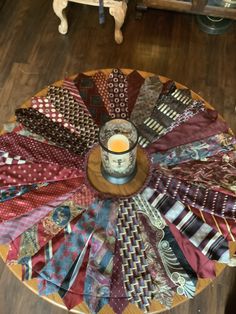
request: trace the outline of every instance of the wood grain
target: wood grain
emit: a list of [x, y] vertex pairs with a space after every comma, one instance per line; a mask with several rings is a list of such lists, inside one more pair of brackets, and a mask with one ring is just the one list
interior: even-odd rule
[[[228, 122], [232, 129], [236, 131], [236, 116], [235, 109], [236, 89], [236, 61], [234, 48], [236, 43], [235, 24], [227, 34], [219, 36], [211, 36], [201, 32], [198, 28], [194, 16], [157, 10], [149, 10], [140, 21], [135, 20], [135, 12], [134, 1], [129, 1], [128, 12], [123, 30], [124, 42], [120, 47], [115, 44], [113, 38], [114, 22], [112, 17], [106, 14], [106, 23], [102, 27], [98, 23], [98, 12], [96, 7], [79, 5], [71, 3], [67, 10], [67, 14], [70, 26], [66, 37], [57, 32], [58, 20], [51, 7], [51, 1], [45, 0], [36, 1], [26, 0], [0, 0], [0, 51], [1, 55], [0, 62], [0, 125], [8, 120], [16, 108], [42, 88], [59, 79], [81, 71], [87, 71], [91, 69], [119, 67], [126, 68], [133, 68], [164, 75], [177, 81], [195, 91], [216, 108]], [[203, 291], [192, 300], [183, 303], [177, 307], [162, 313], [181, 314], [185, 313], [224, 314], [231, 314], [236, 305], [235, 297], [231, 297], [236, 288], [236, 269], [227, 268], [224, 272]], [[22, 314], [35, 313], [60, 314], [68, 312], [40, 298], [23, 285], [4, 265], [0, 259], [0, 314]], [[132, 310], [125, 313], [133, 314]]]

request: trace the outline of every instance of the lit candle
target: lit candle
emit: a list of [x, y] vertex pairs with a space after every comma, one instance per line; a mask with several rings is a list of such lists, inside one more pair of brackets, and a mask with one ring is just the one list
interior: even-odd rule
[[111, 136], [108, 141], [108, 149], [113, 152], [117, 152], [118, 153], [127, 151], [129, 148], [129, 141], [127, 137], [121, 134], [116, 134], [112, 136]]
[[[112, 169], [118, 173], [122, 173], [126, 171], [126, 170], [129, 166], [129, 154], [125, 153], [129, 148], [130, 147], [128, 138], [122, 134], [116, 134], [112, 136], [111, 136], [108, 141], [107, 146], [110, 151], [114, 153], [118, 153], [120, 154], [115, 154], [109, 153], [109, 160], [111, 169]], [[124, 153], [124, 154], [121, 153], [125, 152]]]

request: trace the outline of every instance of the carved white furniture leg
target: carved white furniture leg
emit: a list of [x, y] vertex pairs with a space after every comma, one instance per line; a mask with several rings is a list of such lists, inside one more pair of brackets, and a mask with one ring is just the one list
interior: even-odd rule
[[68, 24], [66, 16], [64, 11], [63, 10], [67, 7], [68, 3], [69, 0], [54, 0], [53, 3], [53, 7], [54, 13], [58, 16], [61, 21], [60, 25], [58, 27], [59, 32], [62, 34], [66, 34], [68, 30]]
[[[123, 39], [123, 34], [122, 36], [121, 28], [124, 22], [126, 14], [127, 9], [127, 5], [125, 0], [118, 1], [112, 0], [104, 0], [104, 7], [108, 7], [109, 9], [110, 14], [114, 17], [115, 23], [115, 30], [114, 34], [115, 40], [118, 44], [122, 43]], [[67, 6], [69, 1], [72, 2], [90, 5], [97, 6], [99, 6], [99, 0], [53, 0], [53, 9], [55, 13], [59, 18], [61, 22], [58, 28], [59, 32], [62, 34], [66, 34], [68, 30], [68, 24], [66, 16], [64, 11], [63, 11]]]
[[121, 28], [124, 22], [126, 14], [127, 9], [127, 5], [125, 1], [119, 2], [120, 4], [120, 6], [116, 5], [118, 6], [110, 7], [109, 10], [110, 14], [114, 17], [115, 21], [115, 31], [114, 35], [115, 37], [115, 41], [119, 44], [121, 44], [123, 41], [123, 35], [121, 31]]

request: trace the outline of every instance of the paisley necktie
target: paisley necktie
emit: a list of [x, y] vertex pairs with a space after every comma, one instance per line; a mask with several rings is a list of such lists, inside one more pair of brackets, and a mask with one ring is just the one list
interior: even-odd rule
[[173, 148], [165, 152], [159, 152], [152, 154], [152, 159], [154, 164], [159, 164], [163, 165], [172, 166], [194, 160], [203, 160], [217, 154], [227, 153], [228, 152], [234, 150], [234, 146], [236, 142], [236, 138], [235, 138], [228, 134], [218, 134], [208, 138], [187, 144], [179, 146], [178, 148]]
[[165, 167], [160, 167], [160, 171], [167, 175], [171, 175], [176, 178], [186, 181], [190, 183], [194, 181], [196, 184], [201, 185], [203, 184], [208, 187], [217, 191], [232, 195], [236, 197], [236, 151], [232, 151], [221, 155], [217, 155], [210, 157], [205, 160], [197, 161], [192, 161], [186, 162], [181, 165], [177, 165], [173, 167], [169, 168]]
[[139, 93], [131, 114], [130, 118], [137, 126], [142, 124], [151, 114], [157, 101], [162, 89], [163, 84], [161, 82], [158, 76], [151, 76], [153, 77], [146, 78], [139, 91]]
[[57, 207], [50, 213], [45, 216], [42, 220], [27, 230], [18, 238], [11, 243], [10, 244], [10, 249], [7, 258], [7, 262], [12, 261], [20, 260], [26, 257], [30, 257], [34, 255], [44, 246], [57, 234], [72, 220], [77, 216], [83, 212], [83, 209], [77, 206], [69, 198], [67, 201], [61, 204]]
[[0, 226], [0, 243], [3, 244], [8, 243], [11, 241], [13, 241], [25, 231], [29, 228], [31, 227], [39, 221], [44, 217], [57, 206], [68, 198], [72, 195], [72, 193], [68, 193], [60, 196], [55, 200], [50, 202], [46, 205], [41, 206], [25, 214], [15, 218], [11, 220], [2, 222]]
[[0, 216], [1, 214], [0, 222], [7, 220], [13, 219], [29, 212], [36, 208], [46, 204], [51, 201], [55, 200], [62, 195], [77, 190], [83, 182], [83, 179], [79, 178], [75, 179], [71, 179], [54, 183], [36, 190], [32, 191], [28, 193], [13, 199], [6, 202], [0, 210]]
[[63, 282], [77, 258], [81, 258], [81, 265], [85, 255], [86, 249], [87, 248], [92, 235], [95, 224], [95, 217], [96, 213], [90, 208], [82, 214], [81, 217], [77, 223], [73, 228], [72, 232], [58, 249], [54, 255], [41, 271], [38, 278], [38, 289], [40, 295], [47, 295], [58, 291]]
[[217, 232], [210, 226], [205, 223], [190, 211], [188, 210], [186, 206], [172, 198], [167, 196], [164, 194], [160, 194], [154, 190], [149, 188], [145, 188], [144, 194], [147, 198], [151, 205], [163, 214], [167, 220], [174, 224], [177, 228], [182, 233], [188, 238], [191, 243], [201, 250], [201, 252], [209, 258], [209, 259], [216, 260], [222, 263], [228, 263], [230, 258], [229, 254], [229, 250], [228, 243], [221, 234]]
[[117, 211], [118, 205], [112, 200], [109, 199], [97, 204], [95, 202], [92, 206], [97, 213], [96, 221], [95, 222], [96, 226], [92, 238], [89, 259], [86, 272], [86, 276], [84, 290], [84, 299], [89, 308], [92, 313], [98, 313], [103, 306], [109, 302], [110, 294], [111, 277], [113, 269], [113, 258], [115, 243], [115, 229], [117, 218]]

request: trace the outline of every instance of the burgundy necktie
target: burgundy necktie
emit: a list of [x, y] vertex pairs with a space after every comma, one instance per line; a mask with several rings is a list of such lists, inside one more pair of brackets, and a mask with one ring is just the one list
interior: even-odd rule
[[77, 77], [76, 77], [74, 81], [76, 86], [77, 87], [85, 105], [96, 123], [99, 126], [109, 119], [109, 115], [107, 110], [99, 93], [93, 78], [82, 73], [79, 73]]
[[125, 119], [129, 117], [128, 110], [128, 87], [127, 78], [125, 74], [123, 74], [121, 70], [117, 69], [113, 69], [111, 73], [109, 75], [107, 79], [107, 83], [109, 95], [110, 104], [110, 108], [109, 112], [111, 112], [111, 117], [114, 118], [121, 118]]
[[136, 70], [127, 75], [128, 93], [128, 104], [129, 118], [131, 114], [135, 105], [139, 92], [141, 87], [144, 82], [144, 79]]

